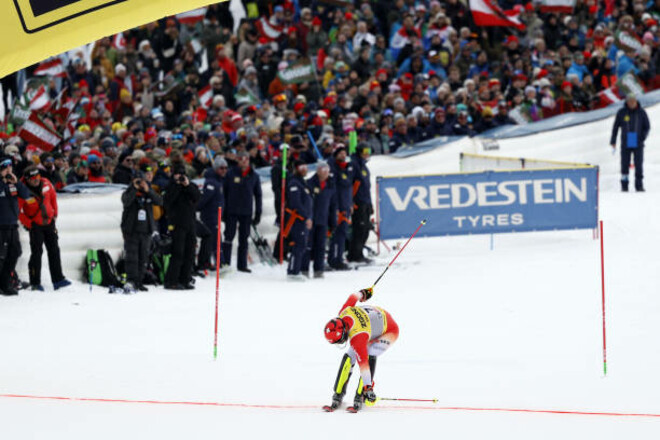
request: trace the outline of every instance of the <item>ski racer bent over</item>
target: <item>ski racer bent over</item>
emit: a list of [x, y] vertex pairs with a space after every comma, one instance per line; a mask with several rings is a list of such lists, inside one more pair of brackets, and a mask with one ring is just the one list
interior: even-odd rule
[[350, 346], [347, 352], [342, 358], [334, 388], [334, 392], [331, 405], [324, 409], [332, 411], [339, 407], [344, 397], [353, 366], [357, 361], [360, 371], [360, 379], [354, 401], [354, 409], [359, 410], [365, 400], [369, 406], [376, 402], [376, 396], [373, 389], [373, 379], [375, 372], [377, 356], [383, 354], [399, 337], [399, 327], [390, 314], [382, 308], [370, 305], [356, 306], [358, 301], [364, 302], [370, 299], [373, 293], [373, 288], [367, 288], [351, 295], [343, 306], [338, 317], [331, 320], [325, 325], [324, 334], [330, 344], [341, 344], [348, 342]]

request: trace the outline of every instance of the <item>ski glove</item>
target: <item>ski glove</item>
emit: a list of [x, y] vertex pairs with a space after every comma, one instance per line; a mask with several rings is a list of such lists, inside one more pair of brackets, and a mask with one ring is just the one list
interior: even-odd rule
[[256, 214], [255, 215], [253, 221], [252, 219], [252, 224], [253, 226], [257, 226], [260, 222], [260, 219], [261, 215], [262, 214], [258, 213]]
[[368, 385], [363, 387], [363, 396], [366, 403], [369, 404], [369, 403], [373, 404], [376, 402], [377, 398], [375, 393], [373, 389], [373, 385]]
[[360, 292], [362, 296], [362, 297], [361, 301], [364, 302], [368, 300], [372, 297], [373, 293], [373, 288], [370, 287], [370, 288], [361, 289]]

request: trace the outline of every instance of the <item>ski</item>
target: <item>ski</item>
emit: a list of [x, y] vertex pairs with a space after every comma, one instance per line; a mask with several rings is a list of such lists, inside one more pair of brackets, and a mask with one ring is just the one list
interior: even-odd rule
[[323, 411], [328, 412], [333, 412], [337, 409], [330, 405], [325, 405], [322, 407]]
[[356, 413], [360, 411], [360, 407], [350, 406], [346, 408], [346, 411], [350, 413]]

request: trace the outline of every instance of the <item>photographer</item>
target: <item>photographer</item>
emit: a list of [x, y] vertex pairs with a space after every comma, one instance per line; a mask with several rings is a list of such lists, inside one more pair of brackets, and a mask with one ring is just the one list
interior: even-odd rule
[[[127, 276], [127, 282], [124, 287], [125, 293], [133, 293], [137, 290], [142, 291], [148, 291], [143, 284], [144, 276], [148, 265], [152, 236], [156, 229], [153, 213], [153, 205], [162, 206], [162, 198], [152, 189], [148, 178], [140, 173], [122, 194], [123, 209], [121, 227], [124, 240], [125, 262], [125, 269]], [[152, 171], [147, 168], [148, 177], [153, 177]]]
[[11, 285], [10, 280], [10, 275], [15, 269], [16, 264], [21, 253], [21, 249], [18, 231], [18, 216], [19, 212], [18, 203], [18, 198], [25, 199], [29, 199], [30, 195], [28, 190], [23, 183], [19, 182], [16, 177], [12, 172], [12, 162], [11, 158], [5, 157], [0, 157], [0, 295], [9, 296], [19, 294]]
[[21, 180], [27, 187], [32, 197], [29, 201], [19, 200], [20, 213], [19, 218], [21, 222], [29, 232], [31, 254], [28, 264], [31, 290], [43, 291], [44, 289], [41, 283], [41, 265], [44, 243], [47, 251], [51, 280], [56, 291], [71, 284], [63, 275], [58, 240], [58, 234], [55, 223], [58, 213], [57, 199], [54, 186], [46, 177], [42, 178], [36, 166], [30, 165], [24, 171], [24, 176]]
[[164, 204], [168, 222], [168, 230], [172, 237], [172, 254], [165, 280], [165, 288], [173, 290], [185, 290], [194, 289], [191, 283], [192, 269], [194, 261], [196, 238], [195, 234], [196, 208], [200, 195], [198, 188], [190, 182], [185, 173], [185, 167], [180, 162], [173, 166], [172, 179], [168, 186], [164, 196]]

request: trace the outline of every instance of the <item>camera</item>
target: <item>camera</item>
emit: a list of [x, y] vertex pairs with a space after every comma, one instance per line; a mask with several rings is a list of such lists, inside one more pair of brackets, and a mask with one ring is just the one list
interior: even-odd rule
[[185, 181], [185, 177], [184, 175], [180, 175], [176, 178], [176, 182], [180, 184], [183, 184]]

